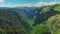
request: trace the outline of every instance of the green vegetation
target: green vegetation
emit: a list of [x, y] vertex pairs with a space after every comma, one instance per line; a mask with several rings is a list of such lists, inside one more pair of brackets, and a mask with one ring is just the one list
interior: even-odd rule
[[56, 5], [53, 9], [56, 11], [60, 11], [60, 5]]
[[8, 9], [4, 10], [0, 10], [0, 34], [60, 34], [60, 5], [55, 5], [51, 6], [46, 6], [39, 11], [37, 11], [36, 15], [32, 18], [34, 19], [28, 19], [27, 15], [23, 12], [19, 14], [15, 11], [13, 10], [6, 10]]

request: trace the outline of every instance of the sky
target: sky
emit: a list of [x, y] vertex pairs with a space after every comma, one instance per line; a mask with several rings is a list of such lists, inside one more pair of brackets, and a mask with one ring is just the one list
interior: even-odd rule
[[24, 6], [30, 7], [34, 6], [38, 7], [46, 5], [53, 5], [59, 3], [60, 3], [60, 0], [0, 0], [0, 7], [12, 7], [21, 6], [26, 7]]

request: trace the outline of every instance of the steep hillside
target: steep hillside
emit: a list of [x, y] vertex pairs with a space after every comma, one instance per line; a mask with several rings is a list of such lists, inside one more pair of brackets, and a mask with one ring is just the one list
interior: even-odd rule
[[[33, 30], [34, 33], [43, 34], [60, 34], [59, 31], [60, 33], [60, 8], [59, 10], [60, 6], [60, 5], [56, 4], [58, 5], [51, 6], [47, 6], [43, 8], [41, 9], [43, 10], [39, 10], [36, 14], [34, 20], [35, 18], [33, 26], [36, 26], [33, 28], [37, 30]], [[41, 29], [41, 27], [42, 27], [42, 28]]]
[[22, 19], [25, 17], [21, 17], [16, 11], [12, 10], [8, 10], [4, 9], [6, 10], [0, 10], [0, 32], [1, 30], [2, 34], [6, 34], [10, 33], [11, 34], [12, 33], [13, 34], [14, 31], [14, 34], [25, 34], [29, 33], [29, 32], [31, 29], [29, 24], [28, 24], [26, 19]]
[[[42, 8], [41, 10], [37, 11], [36, 15], [35, 15], [35, 22], [38, 22], [38, 23], [35, 24], [39, 24], [39, 22], [42, 22], [46, 20], [52, 16], [57, 14], [60, 14], [60, 12], [58, 11], [59, 8], [55, 8], [56, 6], [54, 5], [54, 6], [48, 6], [48, 7], [44, 7], [44, 8]], [[58, 6], [57, 6], [58, 7]], [[57, 10], [56, 10], [57, 9]]]

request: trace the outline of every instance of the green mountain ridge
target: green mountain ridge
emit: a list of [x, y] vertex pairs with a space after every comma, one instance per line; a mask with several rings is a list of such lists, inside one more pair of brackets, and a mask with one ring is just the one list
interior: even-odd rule
[[[35, 17], [36, 19], [35, 19], [35, 23], [34, 26], [37, 26], [33, 28], [36, 29], [36, 31], [34, 30], [34, 32], [38, 33], [38, 34], [60, 34], [59, 32], [60, 32], [60, 26], [59, 25], [60, 25], [60, 9], [59, 9], [60, 8], [60, 5], [49, 6], [44, 8], [37, 13], [36, 17]], [[42, 28], [40, 26], [42, 25]], [[42, 30], [40, 31], [40, 30]], [[49, 30], [47, 31], [47, 30]], [[38, 25], [39, 24], [39, 25]], [[45, 29], [45, 30], [44, 29]], [[42, 31], [42, 32], [41, 32]], [[45, 31], [46, 31], [46, 32]], [[44, 33], [43, 33], [44, 32]], [[35, 34], [35, 33], [34, 34]]]
[[[24, 12], [19, 14], [19, 13], [16, 12], [18, 11], [11, 10], [4, 9], [6, 10], [0, 10], [0, 34], [60, 34], [60, 5], [58, 4], [56, 5], [50, 6], [46, 6], [42, 8], [38, 7], [41, 8], [37, 11], [36, 11], [35, 15], [32, 19], [28, 19], [28, 17], [27, 16]], [[30, 9], [30, 11], [31, 11], [31, 10]]]

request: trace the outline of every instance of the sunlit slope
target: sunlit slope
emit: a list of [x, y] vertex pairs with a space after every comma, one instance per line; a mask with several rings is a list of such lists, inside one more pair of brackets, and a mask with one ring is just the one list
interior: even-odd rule
[[60, 34], [60, 5], [55, 5], [53, 6], [47, 6], [43, 8], [43, 9], [38, 11], [34, 19], [35, 19], [34, 28], [33, 26], [32, 34], [36, 34], [34, 33], [41, 34]]
[[[36, 20], [34, 20], [36, 24], [42, 23], [44, 21], [49, 19], [47, 18], [49, 18], [57, 14], [60, 14], [59, 7], [60, 5], [56, 5], [52, 6], [47, 6], [38, 11], [37, 12], [34, 19]], [[35, 24], [34, 23], [34, 25], [35, 25]]]

